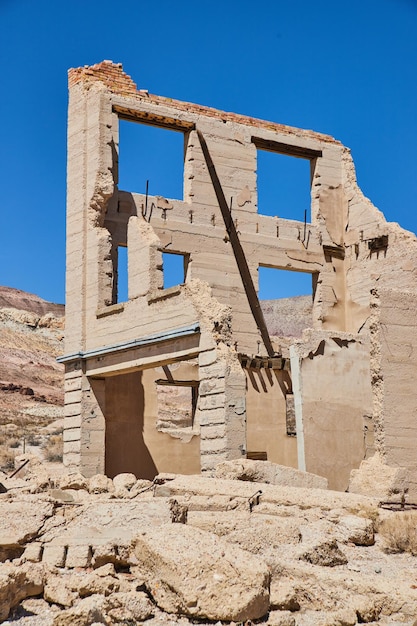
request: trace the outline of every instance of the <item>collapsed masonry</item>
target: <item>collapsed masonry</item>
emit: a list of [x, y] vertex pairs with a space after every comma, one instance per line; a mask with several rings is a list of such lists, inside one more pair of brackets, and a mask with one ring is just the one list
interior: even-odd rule
[[[159, 472], [195, 473], [212, 470], [219, 462], [248, 456], [302, 469], [328, 478], [330, 487], [343, 490], [348, 486], [350, 471], [377, 451], [386, 464], [410, 469], [409, 489], [417, 488], [417, 402], [414, 383], [417, 372], [416, 304], [417, 237], [388, 222], [358, 188], [349, 150], [329, 136], [148, 94], [138, 88], [118, 63], [106, 62], [69, 71], [66, 341], [65, 413], [64, 464], [78, 468], [86, 475], [131, 472], [141, 478], [152, 478]], [[183, 201], [118, 189], [119, 119], [160, 127], [184, 134], [184, 188]], [[312, 320], [303, 337], [289, 342], [269, 336], [257, 296], [259, 266], [312, 274]], [[311, 223], [259, 214], [257, 190], [257, 154], [260, 149], [309, 160], [311, 177]], [[164, 289], [163, 252], [183, 255], [184, 276], [181, 284]], [[120, 249], [128, 247], [128, 299], [123, 302], [117, 292]]]

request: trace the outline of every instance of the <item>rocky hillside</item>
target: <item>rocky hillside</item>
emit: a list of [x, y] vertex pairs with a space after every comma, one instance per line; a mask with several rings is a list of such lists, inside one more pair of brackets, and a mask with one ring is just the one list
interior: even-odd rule
[[261, 301], [261, 306], [270, 336], [291, 337], [301, 337], [302, 331], [312, 325], [312, 296], [297, 296], [295, 297]]
[[32, 313], [41, 317], [47, 314], [51, 314], [57, 317], [63, 317], [65, 312], [65, 308], [63, 304], [57, 304], [46, 301], [37, 296], [15, 288], [0, 286], [0, 309], [5, 308], [11, 308]]
[[63, 353], [64, 319], [64, 306], [47, 302], [32, 294], [7, 287], [0, 287], [0, 466], [12, 466], [14, 452], [22, 451], [22, 447], [36, 441], [39, 429], [62, 417], [63, 409], [63, 367], [56, 362], [56, 356]]

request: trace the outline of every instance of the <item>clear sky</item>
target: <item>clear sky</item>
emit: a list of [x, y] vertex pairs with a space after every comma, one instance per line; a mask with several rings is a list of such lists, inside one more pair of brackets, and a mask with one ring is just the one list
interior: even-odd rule
[[[166, 0], [0, 0], [0, 57], [2, 61], [0, 112], [1, 125], [0, 174], [1, 185], [0, 284], [27, 290], [51, 301], [63, 302], [65, 285], [65, 204], [67, 69], [109, 59], [120, 63], [140, 87], [154, 93], [330, 134], [351, 148], [360, 187], [390, 221], [396, 221], [409, 230], [417, 232], [417, 73], [417, 0], [252, 0], [172, 1]], [[140, 175], [139, 188], [149, 176], [151, 193], [160, 193], [157, 169]], [[291, 202], [283, 183], [282, 203]], [[297, 216], [304, 219], [301, 199]], [[262, 166], [264, 175], [268, 182], [268, 164]], [[129, 158], [128, 139], [124, 151]]]

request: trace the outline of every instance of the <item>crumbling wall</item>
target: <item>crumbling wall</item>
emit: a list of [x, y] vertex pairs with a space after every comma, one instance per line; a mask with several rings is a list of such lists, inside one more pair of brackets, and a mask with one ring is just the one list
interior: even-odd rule
[[[296, 430], [299, 467], [327, 476], [334, 487], [346, 489], [349, 471], [374, 452], [370, 397], [373, 384], [376, 446], [388, 463], [400, 463], [398, 439], [392, 435], [392, 416], [398, 396], [391, 382], [391, 361], [380, 321], [372, 322], [370, 295], [375, 286], [381, 294], [394, 289], [416, 294], [417, 238], [386, 219], [359, 190], [349, 150], [330, 136], [153, 95], [137, 87], [119, 64], [106, 61], [93, 66], [69, 70], [67, 253], [66, 371], [65, 464], [82, 468], [84, 473], [134, 471], [149, 475], [156, 470], [211, 471], [219, 461], [244, 457], [247, 452], [265, 454], [269, 459], [295, 466], [295, 435], [290, 418], [292, 398], [296, 408]], [[119, 119], [162, 127], [184, 133], [184, 195], [182, 200], [136, 193], [119, 187]], [[275, 366], [255, 377], [242, 363], [259, 356], [279, 357], [281, 338], [270, 340], [264, 328], [257, 295], [259, 266], [311, 273], [313, 281], [312, 332], [291, 346], [291, 372]], [[257, 164], [259, 149], [309, 160], [311, 176], [311, 223], [260, 214], [258, 205]], [[156, 370], [177, 363], [196, 365], [191, 384], [197, 389], [191, 433], [165, 432], [158, 421]], [[186, 263], [185, 284], [163, 289], [163, 251], [185, 255]], [[125, 302], [117, 292], [119, 246], [128, 248], [128, 296]], [[147, 451], [151, 460], [145, 469], [132, 465], [135, 450]], [[413, 402], [410, 394], [402, 423], [404, 429], [412, 428]], [[405, 385], [412, 385], [413, 366], [400, 365]], [[118, 450], [130, 445], [128, 469], [124, 469]], [[373, 331], [370, 377], [369, 331]], [[407, 336], [415, 329], [411, 318], [407, 322]]]
[[372, 402], [369, 381], [369, 346], [367, 340], [356, 335], [325, 331], [317, 332], [307, 331], [304, 340], [298, 341], [290, 348], [297, 428], [298, 468], [328, 478], [330, 488], [344, 491], [348, 486], [351, 468], [358, 468], [366, 453], [366, 431], [370, 425], [369, 417], [372, 413]]
[[409, 470], [410, 484], [410, 499], [414, 501], [417, 494], [417, 461], [416, 457], [417, 437], [417, 408], [415, 382], [417, 378], [417, 294], [398, 290], [379, 289], [373, 290], [372, 308], [373, 312], [371, 328], [371, 368], [374, 418], [376, 434], [376, 447], [384, 462], [393, 467], [404, 467]]

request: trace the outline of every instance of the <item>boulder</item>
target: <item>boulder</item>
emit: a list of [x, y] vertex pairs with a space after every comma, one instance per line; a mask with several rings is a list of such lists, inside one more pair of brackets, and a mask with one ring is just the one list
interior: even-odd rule
[[110, 598], [111, 609], [109, 609], [108, 614], [112, 621], [112, 623], [133, 624], [146, 620], [153, 616], [154, 612], [154, 606], [144, 592], [130, 592], [126, 593], [113, 593]]
[[270, 572], [264, 561], [212, 534], [183, 524], [174, 524], [144, 531], [137, 538], [135, 553], [140, 566], [145, 573], [147, 588], [160, 608], [170, 613], [182, 614], [199, 619], [243, 621], [262, 617], [268, 611]]
[[341, 517], [340, 518], [336, 530], [339, 540], [353, 543], [359, 546], [369, 546], [374, 545], [375, 541], [374, 536], [374, 529], [372, 521], [368, 519], [359, 517], [355, 515], [346, 515]]
[[271, 609], [275, 609], [281, 611], [287, 611], [294, 612], [300, 610], [300, 604], [297, 598], [297, 590], [294, 586], [294, 583], [289, 580], [281, 579], [279, 580], [274, 580], [271, 582], [270, 595], [270, 605]]
[[103, 474], [96, 474], [89, 479], [88, 484], [88, 488], [89, 492], [94, 494], [109, 493], [114, 493], [114, 488], [113, 481], [109, 478]]
[[69, 581], [65, 579], [65, 577], [57, 575], [50, 575], [47, 579], [43, 596], [46, 601], [52, 604], [56, 604], [66, 608], [72, 606], [78, 598], [78, 594], [70, 589], [68, 585]]
[[59, 613], [54, 617], [53, 626], [89, 626], [95, 623], [104, 624], [109, 624], [106, 613], [110, 607], [108, 599], [98, 595], [93, 595], [79, 601], [76, 605]]
[[115, 490], [116, 497], [125, 497], [130, 491], [137, 481], [136, 476], [131, 473], [122, 473], [117, 475], [113, 478], [113, 482]]
[[314, 565], [318, 565], [326, 567], [333, 567], [339, 565], [345, 565], [348, 561], [347, 557], [340, 549], [336, 540], [337, 539], [331, 539], [324, 541], [319, 541], [315, 543], [311, 543], [306, 549], [303, 549], [299, 558]]
[[0, 502], [0, 561], [3, 561], [21, 556], [24, 550], [25, 543], [36, 537], [39, 531], [48, 517], [52, 516], [53, 512], [53, 505], [49, 503], [36, 501], [36, 506], [30, 497], [26, 500], [6, 501]]
[[42, 593], [44, 588], [44, 572], [42, 567], [31, 563], [28, 567], [24, 565], [16, 567], [11, 564], [5, 564], [0, 567], [0, 622], [3, 622], [8, 616], [12, 608], [16, 606], [23, 600], [29, 597], [38, 595]]
[[64, 476], [60, 480], [60, 488], [63, 490], [73, 489], [74, 490], [86, 490], [88, 487], [88, 480], [78, 472]]
[[328, 489], [328, 482], [326, 478], [289, 467], [280, 465], [266, 461], [258, 461], [247, 459], [239, 459], [220, 463], [216, 466], [215, 473], [216, 478], [240, 480], [245, 481], [265, 483], [292, 487], [315, 488], [324, 489]]

